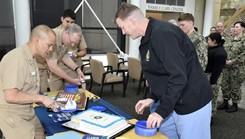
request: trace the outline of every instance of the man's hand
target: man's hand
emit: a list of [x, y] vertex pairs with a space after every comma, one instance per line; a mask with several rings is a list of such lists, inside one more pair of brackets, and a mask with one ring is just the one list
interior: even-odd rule
[[154, 112], [155, 113], [150, 114], [147, 120], [147, 128], [155, 128], [157, 125], [157, 128], [159, 128], [163, 119], [158, 113]]
[[80, 68], [77, 70], [78, 77], [82, 83], [82, 81], [85, 81], [85, 78], [83, 73]]
[[54, 100], [46, 96], [42, 96], [44, 97], [42, 103], [45, 107], [50, 108], [53, 110], [51, 111], [58, 112], [57, 108], [62, 104], [60, 103], [58, 103]]
[[81, 85], [82, 80], [80, 79], [82, 78], [74, 78], [76, 79], [72, 79], [72, 83], [77, 85]]
[[78, 58], [78, 53], [77, 52], [73, 52], [72, 55], [71, 57], [70, 55], [71, 59], [73, 59], [73, 60]]
[[232, 63], [232, 61], [230, 60], [226, 60], [226, 65], [231, 65]]
[[137, 114], [143, 114], [145, 108], [148, 107], [153, 104], [154, 100], [147, 98], [149, 99], [146, 99], [138, 101], [138, 102], [135, 106], [135, 110]]

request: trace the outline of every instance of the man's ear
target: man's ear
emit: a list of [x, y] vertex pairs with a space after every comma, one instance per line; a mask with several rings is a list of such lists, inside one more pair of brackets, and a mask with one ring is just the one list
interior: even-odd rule
[[194, 22], [193, 21], [189, 21], [189, 22], [194, 28]]
[[61, 21], [62, 23], [64, 19], [62, 15], [61, 17]]
[[133, 18], [129, 17], [129, 19], [128, 19], [133, 26], [137, 25], [136, 24], [136, 20]]

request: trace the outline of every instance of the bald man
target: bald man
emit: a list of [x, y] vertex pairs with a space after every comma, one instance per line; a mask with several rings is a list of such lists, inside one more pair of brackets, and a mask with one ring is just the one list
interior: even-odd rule
[[44, 139], [45, 137], [43, 128], [35, 114], [32, 104], [36, 103], [55, 110], [57, 107], [57, 103], [52, 99], [46, 96], [39, 95], [38, 93], [40, 89], [40, 82], [39, 73], [35, 57], [38, 56], [44, 57], [49, 54], [52, 50], [52, 48], [56, 41], [56, 37], [54, 32], [46, 25], [39, 25], [32, 30], [31, 34], [30, 39], [26, 44], [11, 51], [4, 56], [0, 64], [0, 112], [1, 110], [0, 119], [0, 128], [7, 139]]

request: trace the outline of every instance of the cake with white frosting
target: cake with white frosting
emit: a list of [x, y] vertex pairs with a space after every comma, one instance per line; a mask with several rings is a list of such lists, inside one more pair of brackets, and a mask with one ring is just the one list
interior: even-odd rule
[[89, 109], [87, 110], [72, 116], [71, 121], [75, 126], [76, 129], [90, 133], [97, 135], [107, 135], [113, 132], [114, 130], [114, 132], [119, 129], [126, 126], [127, 124], [127, 123], [124, 117], [119, 116], [106, 113], [98, 111], [92, 110], [93, 109]]

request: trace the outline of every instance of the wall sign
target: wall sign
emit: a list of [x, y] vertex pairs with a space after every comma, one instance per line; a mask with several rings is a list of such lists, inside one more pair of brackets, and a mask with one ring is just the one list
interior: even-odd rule
[[160, 11], [175, 12], [184, 12], [185, 10], [185, 4], [186, 0], [146, 0], [146, 10], [156, 11]]
[[177, 12], [184, 12], [185, 11], [185, 7], [181, 6], [177, 6], [165, 5], [155, 4], [151, 4], [147, 3], [146, 10], [157, 11], [162, 11]]

